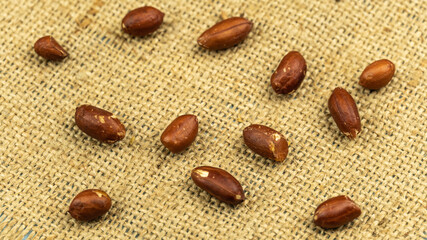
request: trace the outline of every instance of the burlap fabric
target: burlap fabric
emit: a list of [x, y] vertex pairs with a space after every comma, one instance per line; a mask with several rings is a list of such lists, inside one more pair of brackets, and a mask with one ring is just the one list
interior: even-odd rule
[[[161, 0], [157, 1], [57, 0], [0, 0], [0, 116], [2, 132], [0, 143], [0, 237], [4, 239], [59, 239], [420, 239], [426, 236], [426, 144], [426, 65], [427, 2], [423, 0], [371, 1], [330, 0], [316, 1], [295, 0], [283, 1], [212, 1]], [[127, 128], [127, 138], [114, 145], [101, 144], [82, 133], [74, 123], [75, 108], [82, 104], [91, 104], [116, 113]], [[201, 165], [220, 167], [230, 172], [242, 183], [247, 199], [243, 204], [233, 207], [220, 202], [195, 186], [190, 177], [190, 170]], [[254, 22], [254, 29], [242, 44], [225, 51], [209, 52], [197, 46], [196, 39], [206, 29], [221, 19], [221, 13], [230, 16], [243, 15]], [[243, 144], [242, 130], [251, 123], [264, 124], [282, 132], [290, 142], [290, 152], [285, 162], [277, 163], [255, 155]], [[362, 132], [356, 140], [350, 140], [340, 133], [327, 110], [327, 100], [336, 86], [346, 88], [356, 100], [362, 120]], [[326, 199], [341, 194], [348, 195], [362, 208], [362, 215], [355, 221], [336, 230], [323, 231], [312, 222], [315, 207]], [[283, 56], [291, 50], [300, 51], [308, 63], [307, 76], [300, 89], [290, 96], [281, 96], [274, 93], [268, 80]], [[66, 213], [73, 196], [88, 188], [101, 188], [113, 198], [113, 207], [101, 220], [90, 223], [77, 222]], [[160, 134], [175, 117], [186, 112], [197, 115], [201, 124], [195, 144], [182, 154], [172, 154], [161, 145]], [[131, 37], [120, 30], [121, 20], [129, 10], [145, 5], [155, 6], [165, 13], [165, 22], [155, 34], [142, 38]], [[397, 72], [391, 83], [379, 91], [367, 91], [357, 84], [359, 75], [370, 62], [386, 57], [395, 63]], [[39, 37], [51, 34], [71, 55], [61, 63], [47, 62], [34, 53], [33, 44]]]

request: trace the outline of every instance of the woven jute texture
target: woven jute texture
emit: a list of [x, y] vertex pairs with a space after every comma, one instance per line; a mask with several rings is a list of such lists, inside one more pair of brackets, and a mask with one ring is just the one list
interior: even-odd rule
[[[197, 1], [175, 0], [138, 1], [78, 0], [0, 0], [0, 121], [2, 133], [0, 140], [0, 239], [65, 239], [423, 239], [427, 231], [426, 191], [427, 125], [426, 55], [427, 37], [427, 2], [423, 0], [330, 0], [314, 1], [296, 0], [280, 1], [258, 0], [203, 0]], [[75, 108], [82, 104], [90, 104], [111, 111], [120, 118], [128, 131], [125, 139], [113, 145], [102, 144], [81, 132], [74, 122]], [[220, 167], [232, 173], [242, 184], [248, 200], [235, 207], [222, 203], [197, 187], [190, 178], [190, 170], [201, 165]], [[227, 50], [211, 52], [200, 48], [195, 40], [202, 32], [220, 20], [222, 15], [247, 17], [255, 24], [245, 42]], [[266, 125], [281, 132], [290, 141], [289, 154], [284, 163], [277, 163], [254, 154], [243, 144], [242, 129], [253, 123]], [[323, 230], [313, 224], [313, 214], [319, 203], [338, 195], [347, 195], [361, 207], [363, 213], [358, 219], [336, 230]], [[354, 97], [360, 112], [362, 131], [355, 140], [348, 139], [338, 130], [327, 108], [327, 101], [334, 87], [343, 87]], [[277, 95], [270, 87], [270, 77], [284, 55], [291, 50], [300, 51], [307, 61], [307, 75], [299, 90], [288, 96]], [[79, 223], [67, 213], [69, 204], [76, 194], [88, 188], [98, 188], [107, 192], [114, 201], [111, 210], [97, 222]], [[191, 147], [179, 154], [172, 154], [161, 145], [160, 136], [167, 125], [178, 116], [186, 113], [197, 114], [200, 124], [198, 137]], [[121, 31], [121, 20], [128, 11], [146, 5], [154, 6], [165, 13], [164, 23], [156, 33], [144, 38], [131, 37]], [[369, 63], [385, 58], [395, 63], [397, 71], [390, 84], [378, 91], [368, 91], [357, 84], [359, 75]], [[35, 54], [33, 43], [44, 35], [52, 35], [71, 55], [61, 63], [48, 62]]]

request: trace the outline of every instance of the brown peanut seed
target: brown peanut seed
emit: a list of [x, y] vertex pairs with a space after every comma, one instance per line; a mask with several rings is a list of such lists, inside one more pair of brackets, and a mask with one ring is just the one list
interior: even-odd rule
[[303, 57], [300, 53], [295, 51], [291, 51], [286, 55], [284, 57], [281, 61], [278, 67], [271, 77], [271, 83], [273, 90], [277, 93], [282, 94], [286, 94], [294, 92], [295, 90], [299, 88], [301, 84], [305, 77], [307, 68], [305, 59]]
[[288, 145], [287, 141], [283, 135], [279, 132], [275, 130], [265, 126], [256, 124], [252, 124], [243, 130], [243, 136], [245, 144], [254, 152], [262, 156], [276, 161], [281, 162], [285, 160], [288, 153]]
[[124, 138], [126, 133], [126, 129], [120, 121], [120, 120], [114, 117], [112, 113], [96, 107], [88, 105], [81, 105], [76, 110], [75, 117], [75, 121], [78, 127], [84, 132], [88, 135], [102, 142], [105, 142], [111, 144]]
[[198, 133], [198, 121], [196, 115], [182, 115], [177, 118], [169, 124], [167, 128], [164, 131], [161, 136], [161, 140], [162, 144], [172, 152], [177, 153], [181, 152], [191, 145], [195, 139]]
[[315, 212], [314, 217], [314, 222], [316, 225], [326, 229], [335, 228], [339, 227], [348, 223], [352, 221], [361, 215], [361, 210], [349, 197], [345, 196], [339, 196], [329, 199], [318, 206]]
[[164, 13], [153, 7], [146, 6], [144, 7], [138, 8], [131, 11], [123, 18], [122, 23], [122, 27], [123, 31], [129, 34], [136, 36], [145, 36], [152, 33], [158, 29], [163, 22]]
[[359, 79], [359, 84], [365, 88], [372, 90], [377, 90], [387, 85], [391, 80], [394, 75], [395, 71], [395, 65], [390, 61], [386, 59], [382, 59], [374, 62], [367, 66], [361, 75]]
[[328, 101], [328, 107], [331, 114], [334, 120], [340, 131], [350, 138], [354, 139], [361, 130], [361, 123], [359, 115], [358, 109], [354, 100], [350, 94], [346, 90], [342, 88], [336, 88], [333, 92]]
[[252, 28], [252, 23], [248, 20], [244, 18], [240, 17], [233, 17], [222, 21], [216, 24], [204, 32], [197, 40], [198, 44], [204, 48], [211, 50], [219, 50], [229, 48], [243, 41], [248, 35]]
[[89, 189], [84, 191], [83, 191], [75, 196], [69, 207], [69, 212], [74, 219], [81, 221], [91, 221], [96, 219], [107, 213], [111, 206], [111, 200], [107, 193], [101, 190], [95, 189]]
[[226, 171], [219, 168], [204, 166], [194, 168], [191, 173], [191, 177], [197, 186], [206, 191], [221, 201], [231, 204], [237, 204], [243, 202], [245, 198], [244, 192], [241, 185], [231, 174]]
[[68, 54], [57, 42], [52, 36], [46, 36], [37, 40], [35, 44], [34, 45], [34, 49], [37, 54], [47, 60], [58, 61], [62, 60], [68, 56]]

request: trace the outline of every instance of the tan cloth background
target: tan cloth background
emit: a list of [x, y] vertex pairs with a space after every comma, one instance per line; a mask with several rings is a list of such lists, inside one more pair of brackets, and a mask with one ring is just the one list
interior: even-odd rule
[[[426, 101], [426, 50], [427, 4], [426, 0], [370, 1], [331, 0], [313, 1], [245, 1], [205, 0], [201, 1], [169, 0], [152, 1], [62, 0], [0, 0], [0, 116], [2, 131], [0, 142], [0, 236], [5, 239], [20, 239], [30, 232], [29, 239], [207, 239], [418, 239], [426, 237], [427, 214], [426, 207]], [[74, 123], [74, 108], [87, 102], [117, 114], [128, 129], [126, 139], [114, 145], [101, 144], [82, 133]], [[240, 180], [248, 199], [237, 208], [221, 203], [196, 187], [190, 179], [190, 169], [202, 165], [222, 167]], [[196, 39], [208, 27], [219, 21], [222, 11], [229, 16], [243, 15], [254, 22], [254, 28], [244, 43], [226, 51], [209, 52], [197, 47]], [[285, 163], [276, 163], [255, 155], [242, 142], [242, 129], [252, 123], [264, 124], [282, 132], [290, 141], [290, 152]], [[329, 198], [341, 194], [349, 195], [362, 209], [363, 213], [356, 221], [336, 230], [325, 231], [312, 224], [313, 213], [317, 205]], [[356, 100], [362, 120], [362, 132], [356, 140], [350, 140], [340, 133], [328, 112], [327, 99], [337, 85], [346, 88]], [[270, 87], [269, 78], [284, 55], [291, 50], [300, 51], [308, 62], [307, 76], [300, 89], [290, 96], [278, 96]], [[78, 223], [66, 213], [70, 202], [77, 193], [88, 188], [102, 188], [113, 198], [113, 205], [109, 213], [98, 222]], [[160, 133], [177, 115], [195, 113], [201, 122], [197, 141], [186, 152], [171, 155], [160, 143]], [[121, 19], [130, 9], [150, 4], [165, 12], [165, 23], [151, 37], [133, 38], [121, 32]], [[391, 83], [379, 91], [364, 90], [357, 83], [359, 75], [370, 62], [383, 58], [391, 59], [396, 65], [397, 72]], [[33, 45], [37, 38], [52, 34], [71, 56], [62, 63], [46, 62], [34, 53]]]

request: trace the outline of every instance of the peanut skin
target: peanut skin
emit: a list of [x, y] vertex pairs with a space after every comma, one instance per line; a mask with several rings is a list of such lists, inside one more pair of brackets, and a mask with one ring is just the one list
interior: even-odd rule
[[360, 133], [361, 129], [361, 123], [357, 106], [354, 100], [350, 94], [346, 90], [342, 88], [335, 88], [328, 101], [328, 107], [333, 118], [340, 131], [353, 140]]
[[276, 70], [271, 77], [270, 81], [273, 89], [276, 93], [281, 94], [288, 94], [292, 93], [298, 89], [303, 81], [305, 77], [307, 68], [306, 61], [300, 53], [295, 51], [291, 51], [286, 55], [284, 56]]
[[191, 177], [197, 186], [206, 191], [221, 201], [234, 205], [243, 202], [245, 198], [244, 192], [241, 185], [231, 174], [226, 171], [219, 168], [205, 166], [194, 168], [191, 173]]
[[163, 23], [164, 13], [153, 7], [146, 6], [144, 7], [138, 8], [131, 11], [123, 18], [122, 23], [122, 27], [123, 31], [131, 35], [136, 36], [140, 36], [140, 37], [148, 35], [156, 31], [161, 25]]
[[183, 151], [190, 146], [195, 139], [198, 133], [198, 120], [196, 116], [188, 114], [189, 115], [184, 115], [180, 116], [170, 123], [164, 131], [161, 136], [161, 141], [164, 146], [174, 153], [178, 153]]
[[82, 105], [77, 108], [75, 114], [75, 120], [78, 127], [84, 132], [88, 135], [102, 142], [111, 144], [116, 142], [124, 138], [126, 133], [126, 129], [120, 121], [120, 120], [114, 117], [112, 113], [96, 107], [88, 105]]
[[395, 65], [390, 61], [386, 59], [382, 59], [374, 62], [367, 66], [361, 75], [359, 79], [359, 84], [365, 88], [372, 90], [377, 90], [387, 85], [391, 80], [395, 73]]
[[288, 145], [287, 141], [283, 135], [275, 130], [265, 126], [257, 124], [253, 124], [243, 129], [243, 136], [245, 144], [254, 152], [264, 157], [280, 162], [284, 161], [286, 159], [288, 152]]
[[212, 50], [219, 50], [229, 48], [243, 41], [247, 37], [250, 32], [252, 28], [252, 23], [248, 20], [244, 18], [240, 17], [233, 17], [222, 21], [216, 24], [207, 30], [199, 37], [197, 41], [200, 46], [207, 49]]
[[315, 212], [314, 217], [314, 222], [316, 225], [326, 229], [335, 228], [339, 227], [348, 223], [352, 221], [361, 215], [361, 210], [349, 197], [345, 196], [339, 196], [329, 199], [318, 206]]
[[91, 221], [96, 219], [100, 217], [106, 213], [111, 207], [111, 200], [107, 193], [101, 190], [97, 189], [88, 189], [77, 194], [71, 203], [68, 211], [73, 218], [80, 221]]
[[57, 61], [61, 61], [62, 60], [68, 56], [68, 54], [63, 47], [61, 47], [55, 39], [51, 36], [45, 36], [36, 41], [34, 45], [34, 49], [37, 54], [47, 60]]

